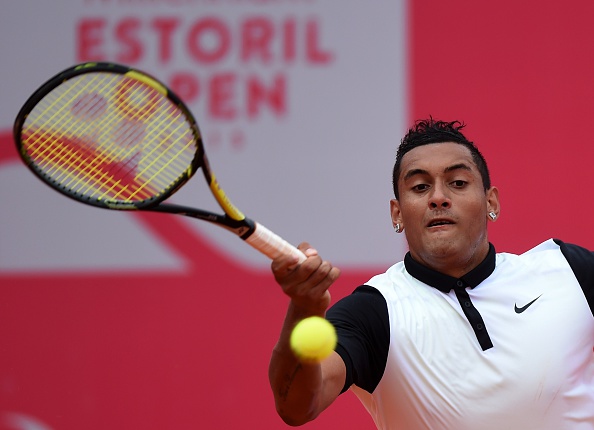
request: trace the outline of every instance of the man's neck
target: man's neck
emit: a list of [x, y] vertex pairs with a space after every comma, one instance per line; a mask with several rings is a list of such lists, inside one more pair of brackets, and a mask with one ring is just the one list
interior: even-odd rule
[[489, 250], [489, 243], [487, 241], [478, 248], [464, 256], [452, 254], [451, 253], [442, 257], [443, 256], [431, 256], [428, 258], [422, 258], [411, 251], [411, 256], [419, 263], [431, 269], [446, 275], [456, 278], [460, 278], [474, 269], [486, 258]]

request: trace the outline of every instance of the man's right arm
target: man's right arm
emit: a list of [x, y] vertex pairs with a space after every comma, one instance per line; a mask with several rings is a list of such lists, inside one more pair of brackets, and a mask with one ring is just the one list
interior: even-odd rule
[[344, 386], [346, 371], [345, 366], [340, 356], [335, 351], [319, 364], [309, 364], [301, 363], [292, 352], [288, 340], [293, 326], [302, 318], [295, 319], [290, 315], [293, 311], [289, 310], [279, 341], [273, 350], [269, 368], [269, 377], [274, 396], [277, 413], [288, 424], [294, 426], [303, 424], [314, 419], [336, 399]]
[[269, 378], [279, 416], [288, 424], [294, 426], [301, 425], [314, 419], [338, 397], [345, 383], [346, 369], [341, 357], [335, 352], [318, 364], [307, 364], [300, 362], [291, 350], [289, 340], [294, 326], [303, 319], [312, 316], [324, 316], [330, 302], [329, 287], [339, 275], [340, 271], [321, 259], [316, 252], [306, 244], [299, 246], [308, 257], [306, 261], [298, 265], [290, 258], [281, 257], [272, 262], [272, 270], [284, 293], [291, 299], [279, 339], [272, 353], [269, 369]]

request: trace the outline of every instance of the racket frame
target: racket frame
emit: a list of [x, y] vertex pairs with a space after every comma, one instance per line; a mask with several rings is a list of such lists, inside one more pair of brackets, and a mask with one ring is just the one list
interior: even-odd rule
[[[135, 210], [181, 215], [209, 222], [229, 230], [270, 258], [275, 258], [282, 254], [289, 254], [297, 257], [300, 262], [305, 260], [304, 254], [296, 248], [260, 224], [248, 218], [234, 206], [220, 187], [207, 158], [198, 124], [191, 112], [179, 97], [157, 79], [142, 71], [120, 64], [105, 62], [88, 62], [79, 64], [64, 70], [48, 80], [27, 99], [16, 117], [13, 128], [13, 137], [19, 154], [26, 166], [43, 182], [60, 193], [82, 203], [105, 209], [130, 211]], [[187, 170], [166, 190], [158, 195], [140, 202], [119, 202], [107, 199], [99, 200], [87, 198], [62, 186], [43, 172], [29, 156], [22, 143], [22, 130], [28, 116], [41, 100], [61, 84], [80, 75], [97, 72], [103, 72], [127, 75], [141, 81], [157, 90], [166, 97], [182, 111], [190, 126], [196, 142], [197, 150]], [[224, 213], [220, 214], [206, 210], [163, 202], [180, 189], [200, 168], [211, 191]]]

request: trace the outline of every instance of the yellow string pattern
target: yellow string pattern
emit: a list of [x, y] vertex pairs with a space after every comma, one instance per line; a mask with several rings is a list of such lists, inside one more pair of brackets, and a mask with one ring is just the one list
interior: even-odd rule
[[91, 72], [73, 78], [61, 84], [42, 99], [30, 113], [24, 123], [22, 133], [23, 150], [38, 170], [49, 180], [68, 192], [80, 198], [122, 204], [132, 204], [148, 200], [167, 192], [190, 167], [197, 149], [194, 132], [182, 111], [157, 88], [147, 84], [147, 79], [138, 79], [136, 75], [131, 76], [104, 72]]

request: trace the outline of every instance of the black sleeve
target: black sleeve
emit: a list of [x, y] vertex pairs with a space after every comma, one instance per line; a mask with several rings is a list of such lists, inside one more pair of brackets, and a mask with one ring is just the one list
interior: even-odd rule
[[559, 245], [562, 253], [567, 260], [577, 279], [585, 295], [586, 299], [594, 316], [594, 253], [585, 248], [576, 245], [565, 243], [557, 239], [553, 240]]
[[346, 380], [342, 392], [346, 391], [353, 383], [372, 394], [383, 375], [386, 365], [390, 339], [388, 310], [385, 299], [381, 293], [375, 288], [363, 285], [359, 287], [350, 295], [343, 298], [328, 310], [326, 317], [336, 327], [338, 338], [336, 351], [342, 358], [346, 367]]

